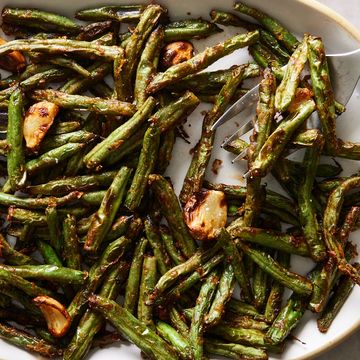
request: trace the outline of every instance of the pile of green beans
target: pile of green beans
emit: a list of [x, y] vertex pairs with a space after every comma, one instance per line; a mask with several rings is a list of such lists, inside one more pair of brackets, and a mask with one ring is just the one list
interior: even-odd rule
[[[14, 345], [46, 357], [62, 357], [67, 360], [79, 360], [86, 357], [90, 349], [120, 340], [133, 342], [149, 359], [166, 360], [172, 359], [201, 360], [213, 355], [234, 359], [266, 360], [269, 353], [281, 353], [290, 334], [308, 309], [316, 314], [320, 331], [326, 333], [355, 284], [360, 284], [359, 264], [353, 263], [356, 252], [348, 237], [360, 226], [360, 176], [341, 177], [342, 167], [337, 163], [319, 163], [326, 156], [360, 160], [359, 144], [338, 139], [336, 131], [336, 115], [346, 110], [334, 98], [322, 39], [308, 34], [300, 41], [277, 21], [266, 14], [238, 1], [230, 13], [212, 8], [209, 20], [197, 19], [170, 21], [166, 8], [156, 4], [105, 6], [80, 10], [75, 15], [76, 20], [38, 9], [3, 8], [2, 27], [5, 33], [16, 38], [0, 45], [0, 68], [14, 71], [0, 81], [0, 174], [4, 181], [0, 194], [0, 214], [7, 219], [0, 232], [0, 338]], [[247, 92], [243, 80], [261, 77], [253, 132], [249, 142], [237, 138], [224, 148], [234, 154], [243, 154], [248, 166], [245, 186], [216, 183], [206, 177], [216, 135], [212, 126], [233, 102]], [[204, 116], [200, 138], [193, 152], [180, 194], [176, 194], [166, 174], [183, 123], [201, 102], [207, 102], [211, 108]], [[226, 200], [227, 222], [201, 243], [183, 216], [188, 203], [212, 191], [222, 192]], [[172, 42], [206, 38], [223, 31], [226, 26], [241, 27], [248, 31], [216, 43], [165, 70], [159, 68], [163, 47]], [[217, 71], [204, 71], [210, 64], [246, 46], [255, 61]], [[34, 299], [45, 296], [60, 305], [66, 324], [64, 332], [54, 333], [52, 321]], [[44, 131], [36, 147], [26, 147], [31, 109], [50, 102], [57, 111], [50, 124], [40, 124], [48, 115], [46, 107], [40, 108], [39, 123], [31, 124], [35, 136]], [[295, 255], [312, 259], [314, 267], [305, 277], [291, 270], [291, 257]], [[287, 195], [270, 190], [262, 178], [271, 173]], [[316, 110], [322, 129], [307, 128], [307, 120]], [[289, 153], [304, 148], [303, 161], [288, 160]], [[311, 84], [302, 72], [307, 63], [310, 69]], [[133, 30], [122, 33], [123, 24], [132, 23]], [[240, 297], [233, 296], [235, 285], [239, 285]], [[106, 321], [114, 327], [112, 333], [105, 330]], [[253, 17], [254, 23], [244, 20], [241, 14]], [[287, 299], [284, 294], [286, 288], [293, 292]]]

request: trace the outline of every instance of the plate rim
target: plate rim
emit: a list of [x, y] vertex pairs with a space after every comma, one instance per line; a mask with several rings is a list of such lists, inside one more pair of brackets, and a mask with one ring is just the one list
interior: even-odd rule
[[[323, 14], [334, 21], [349, 34], [351, 35], [360, 46], [360, 30], [348, 20], [344, 17], [328, 6], [316, 0], [290, 0], [293, 2], [302, 4], [319, 12]], [[321, 355], [331, 350], [336, 347], [360, 329], [360, 317], [357, 322], [329, 343], [323, 345], [309, 353], [292, 359], [293, 360], [312, 360]]]
[[318, 349], [311, 352], [305, 356], [300, 356], [293, 360], [314, 360], [320, 355], [322, 355], [338, 346], [339, 345], [348, 338], [352, 335], [358, 330], [360, 329], [360, 318], [356, 324], [355, 324], [345, 333], [329, 343], [322, 346]]
[[292, 0], [295, 2], [301, 3], [318, 11], [333, 19], [337, 23], [356, 40], [360, 44], [360, 30], [343, 16], [339, 14], [328, 6], [323, 4], [316, 0]]
[[[335, 21], [339, 25], [348, 33], [360, 44], [360, 30], [354, 25], [344, 17], [326, 5], [321, 3], [316, 0], [292, 0], [314, 9], [324, 14]], [[297, 357], [293, 360], [309, 360], [313, 359], [318, 356], [327, 352], [334, 348], [344, 341], [358, 330], [360, 329], [360, 318], [358, 322], [344, 332], [338, 337], [329, 343], [322, 346], [303, 356]]]

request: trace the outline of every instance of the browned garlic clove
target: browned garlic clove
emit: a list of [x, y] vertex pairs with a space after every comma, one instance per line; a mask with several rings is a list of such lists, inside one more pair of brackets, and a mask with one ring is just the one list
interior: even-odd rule
[[29, 108], [27, 112], [24, 120], [23, 131], [26, 145], [29, 149], [34, 150], [38, 147], [52, 124], [59, 111], [59, 107], [57, 105], [47, 101], [42, 101], [37, 103], [36, 103]]
[[162, 69], [166, 69], [172, 66], [191, 59], [194, 55], [194, 50], [193, 46], [190, 42], [184, 41], [178, 41], [167, 44], [162, 51], [161, 63], [160, 64]]
[[223, 228], [226, 224], [227, 218], [227, 206], [224, 192], [213, 190], [203, 190], [196, 194], [189, 199], [184, 208], [184, 219], [193, 236], [198, 240], [204, 241], [205, 240], [214, 240], [219, 229]]
[[65, 307], [61, 303], [54, 299], [48, 296], [39, 296], [33, 299], [33, 301], [37, 307], [41, 310], [42, 314], [43, 314], [47, 324], [49, 332], [56, 337], [61, 337], [65, 335], [70, 326], [71, 322], [70, 317]]

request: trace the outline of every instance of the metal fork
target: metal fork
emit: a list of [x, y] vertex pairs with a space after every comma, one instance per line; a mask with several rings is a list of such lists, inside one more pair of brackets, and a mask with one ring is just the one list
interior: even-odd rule
[[[360, 76], [360, 48], [353, 51], [339, 54], [328, 54], [327, 57], [329, 66], [332, 76], [332, 84], [337, 101], [345, 105], [348, 103], [353, 93]], [[235, 139], [249, 132], [253, 127], [253, 122], [252, 120], [256, 110], [256, 106], [258, 99], [258, 93], [259, 83], [250, 90], [241, 98], [232, 105], [215, 123], [212, 127], [212, 131], [237, 115], [242, 114], [241, 118], [238, 118], [239, 128], [235, 133], [225, 139], [221, 146], [225, 146]], [[234, 162], [243, 157], [243, 154], [239, 154], [232, 162]]]

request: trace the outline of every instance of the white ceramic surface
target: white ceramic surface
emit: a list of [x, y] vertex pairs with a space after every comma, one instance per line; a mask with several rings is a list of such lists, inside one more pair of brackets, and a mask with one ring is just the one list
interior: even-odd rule
[[[264, 10], [278, 19], [294, 32], [299, 35], [305, 32], [323, 36], [328, 51], [335, 52], [347, 51], [360, 46], [360, 35], [353, 26], [347, 23], [334, 12], [313, 1], [307, 0], [249, 0], [248, 3]], [[287, 349], [282, 355], [272, 359], [292, 360], [309, 359], [337, 343], [360, 326], [360, 315], [358, 305], [360, 301], [360, 288], [355, 288], [330, 330], [326, 335], [319, 333], [313, 315], [308, 312], [294, 334], [302, 341], [294, 341], [288, 344]], [[189, 119], [185, 127], [190, 136], [191, 145], [186, 144], [179, 140], [174, 150], [172, 163], [168, 172], [174, 181], [176, 190], [179, 190], [190, 160], [189, 149], [194, 146], [200, 133], [202, 117], [200, 112], [207, 107], [201, 106]], [[188, 0], [159, 1], [168, 7], [172, 18], [181, 18], [202, 16], [206, 19], [211, 8], [216, 8], [231, 10], [233, 0], [223, 0], [220, 5], [217, 0], [192, 1]], [[0, 1], [0, 5], [23, 6], [31, 6], [59, 12], [68, 15], [72, 15], [76, 9], [102, 4], [135, 2], [130, 0], [115, 1], [81, 0], [74, 1], [66, 0], [55, 2], [44, 0], [20, 1], [16, 0]], [[214, 154], [213, 158], [221, 159], [223, 163], [219, 176], [215, 177], [214, 181], [238, 184], [243, 183], [242, 177], [244, 166], [231, 166], [229, 154], [219, 149], [219, 145], [222, 139], [233, 130], [235, 124], [228, 124], [218, 131]], [[347, 112], [338, 123], [338, 133], [342, 138], [357, 141], [360, 137], [360, 127], [356, 125], [358, 117], [356, 110], [360, 105], [359, 86], [349, 105]], [[140, 359], [140, 351], [128, 344], [120, 343], [112, 347], [91, 352], [90, 360], [110, 359]], [[7, 360], [13, 359], [26, 360], [39, 358], [0, 341], [0, 359]], [[243, 63], [249, 59], [246, 51], [238, 51], [211, 66], [211, 69], [227, 68], [231, 65]], [[227, 29], [222, 33], [214, 36], [207, 40], [196, 43], [197, 50], [201, 50], [207, 45], [213, 44], [235, 33], [236, 29]], [[311, 267], [311, 263], [300, 258], [296, 258], [292, 265], [294, 270], [303, 273]], [[357, 162], [347, 161], [344, 165], [346, 175], [356, 171], [360, 167]], [[359, 234], [354, 232], [351, 239], [355, 241]], [[270, 178], [268, 182], [270, 187], [276, 187]], [[207, 178], [214, 178], [213, 174], [209, 170]]]

